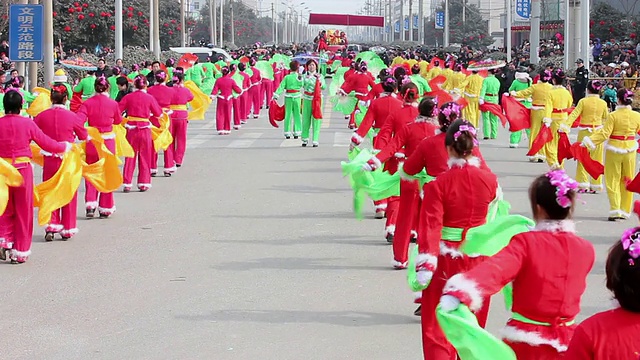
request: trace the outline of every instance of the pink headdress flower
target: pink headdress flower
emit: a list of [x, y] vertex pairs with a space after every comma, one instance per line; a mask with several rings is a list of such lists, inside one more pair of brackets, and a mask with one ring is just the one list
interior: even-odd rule
[[448, 118], [450, 118], [452, 114], [456, 114], [457, 117], [460, 117], [460, 112], [461, 108], [458, 104], [454, 103], [450, 103], [441, 110], [441, 113], [447, 117]]
[[631, 266], [635, 265], [634, 259], [638, 259], [640, 256], [640, 227], [628, 229], [622, 234], [621, 241], [624, 250], [627, 250], [631, 259], [629, 259], [629, 263]]
[[564, 170], [559, 169], [547, 172], [546, 176], [550, 181], [551, 184], [556, 187], [556, 200], [559, 205], [564, 208], [569, 208], [572, 204], [571, 199], [566, 195], [571, 191], [575, 191], [578, 187], [578, 183], [567, 175]]
[[471, 125], [462, 125], [457, 129], [459, 130], [454, 133], [454, 141], [458, 141], [456, 140], [461, 136], [463, 132], [468, 132], [473, 135], [474, 140], [473, 141], [474, 145], [478, 146], [478, 140], [477, 142], [476, 135], [477, 133], [475, 128]]

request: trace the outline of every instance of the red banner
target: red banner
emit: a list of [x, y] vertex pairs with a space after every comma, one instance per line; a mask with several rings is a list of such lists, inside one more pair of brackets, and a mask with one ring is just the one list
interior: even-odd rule
[[362, 16], [356, 15], [334, 14], [316, 14], [312, 13], [309, 17], [309, 25], [330, 25], [353, 26], [363, 26], [384, 27], [384, 17], [378, 16]]

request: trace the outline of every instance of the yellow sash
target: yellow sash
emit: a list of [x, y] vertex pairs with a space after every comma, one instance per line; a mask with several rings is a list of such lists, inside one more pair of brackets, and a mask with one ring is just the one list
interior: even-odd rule
[[50, 108], [51, 108], [52, 104], [50, 98], [50, 90], [38, 87], [31, 91], [35, 93], [39, 93], [35, 100], [31, 103], [29, 107], [26, 111], [29, 116], [35, 117], [42, 112]]
[[68, 204], [72, 199], [80, 185], [83, 171], [82, 160], [82, 152], [79, 146], [74, 144], [71, 150], [63, 155], [60, 167], [53, 177], [48, 180], [41, 183], [34, 187], [34, 207], [39, 207], [38, 220], [39, 225], [42, 226], [50, 222], [52, 212]]
[[188, 109], [187, 105], [172, 105], [168, 108], [170, 108], [170, 110], [187, 111]]
[[[6, 209], [9, 197], [9, 187], [17, 187], [22, 185], [24, 180], [22, 176], [18, 170], [9, 162], [4, 159], [0, 158], [0, 215], [2, 215]], [[27, 160], [28, 163], [28, 157]]]
[[160, 150], [160, 149], [165, 150], [172, 144], [173, 140], [172, 136], [169, 129], [170, 121], [169, 116], [164, 112], [159, 119], [160, 124], [161, 126], [159, 128], [154, 126], [153, 125], [151, 129], [153, 142], [156, 152]]
[[188, 116], [188, 120], [204, 120], [206, 111], [207, 111], [212, 101], [210, 97], [202, 92], [198, 86], [192, 81], [186, 81], [184, 84], [185, 88], [189, 89], [195, 98], [189, 103], [189, 104], [193, 110], [189, 112]]
[[122, 175], [118, 167], [122, 163], [120, 159], [108, 149], [102, 136], [96, 128], [90, 127], [87, 128], [91, 141], [97, 152], [99, 159], [96, 163], [90, 164], [83, 162], [83, 175], [87, 181], [94, 185], [99, 192], [107, 193], [115, 191], [122, 185], [123, 181]]
[[131, 121], [145, 122], [149, 122], [149, 119], [145, 118], [135, 117], [131, 116], [128, 116], [123, 119], [124, 124], [125, 123]]
[[130, 158], [135, 156], [134, 151], [128, 141], [126, 137], [126, 130], [123, 125], [113, 125], [113, 131], [116, 136], [115, 140], [116, 144], [116, 156], [121, 157], [128, 157]]

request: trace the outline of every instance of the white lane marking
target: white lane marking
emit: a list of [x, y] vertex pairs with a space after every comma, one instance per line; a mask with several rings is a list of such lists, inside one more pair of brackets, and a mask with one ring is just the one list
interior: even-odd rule
[[334, 136], [334, 142], [333, 146], [336, 147], [348, 147], [350, 144], [350, 142], [352, 134], [351, 132], [336, 132]]
[[245, 133], [240, 135], [240, 139], [232, 141], [227, 147], [228, 148], [248, 148], [252, 146], [256, 141], [258, 139], [264, 134], [262, 133]]
[[278, 146], [281, 147], [286, 147], [284, 148], [293, 147], [301, 147], [301, 141], [300, 139], [296, 139], [290, 138], [292, 139], [286, 139]]

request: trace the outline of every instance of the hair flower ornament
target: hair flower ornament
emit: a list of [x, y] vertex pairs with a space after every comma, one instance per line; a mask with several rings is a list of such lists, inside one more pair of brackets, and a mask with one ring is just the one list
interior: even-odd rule
[[630, 257], [629, 262], [630, 265], [635, 265], [634, 259], [638, 259], [640, 256], [640, 227], [634, 227], [636, 228], [627, 229], [623, 234], [621, 238], [621, 242], [624, 250], [628, 251]]
[[551, 184], [556, 187], [556, 200], [559, 205], [564, 208], [568, 208], [571, 207], [571, 199], [566, 195], [571, 191], [575, 191], [578, 187], [578, 183], [566, 174], [564, 170], [557, 170], [549, 171], [546, 175], [549, 179]]

